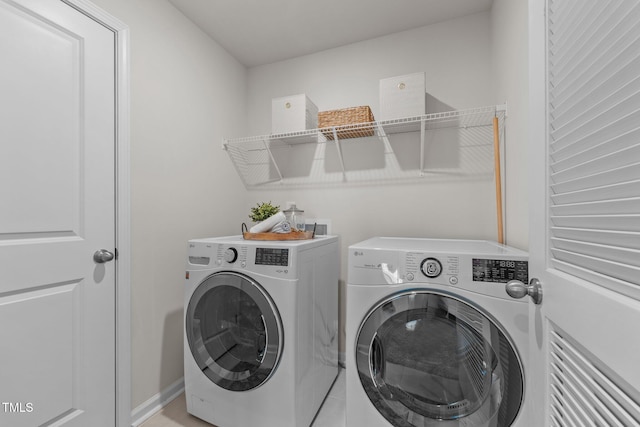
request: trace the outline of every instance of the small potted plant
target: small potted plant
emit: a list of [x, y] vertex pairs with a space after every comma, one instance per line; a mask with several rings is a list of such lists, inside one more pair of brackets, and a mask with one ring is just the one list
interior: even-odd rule
[[249, 217], [252, 221], [257, 223], [263, 221], [279, 212], [281, 207], [272, 205], [271, 202], [265, 202], [263, 203], [257, 203], [257, 206], [251, 208], [251, 213]]
[[250, 208], [251, 210], [249, 217], [255, 224], [253, 227], [249, 228], [243, 222], [242, 226], [243, 238], [249, 240], [295, 240], [312, 239], [314, 236], [314, 232], [310, 232], [299, 230], [293, 230], [284, 213], [280, 210], [280, 206], [274, 205], [270, 202], [259, 203], [254, 207]]

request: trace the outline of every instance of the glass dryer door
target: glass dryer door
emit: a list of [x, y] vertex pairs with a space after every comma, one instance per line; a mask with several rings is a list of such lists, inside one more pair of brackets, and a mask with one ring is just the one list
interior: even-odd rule
[[395, 427], [453, 427], [457, 426], [508, 427], [515, 418], [522, 403], [523, 389], [523, 371], [518, 357], [511, 342], [496, 324], [476, 308], [452, 296], [423, 290], [400, 293], [385, 300], [371, 310], [360, 327], [356, 345], [356, 363], [361, 384], [377, 410]]

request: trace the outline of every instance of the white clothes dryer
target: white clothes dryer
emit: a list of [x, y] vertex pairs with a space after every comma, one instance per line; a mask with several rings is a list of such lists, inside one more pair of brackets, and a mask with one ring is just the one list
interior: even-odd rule
[[294, 241], [248, 241], [239, 236], [191, 240], [188, 245], [188, 268], [186, 275], [184, 328], [185, 332], [184, 349], [185, 391], [188, 412], [219, 427], [244, 427], [254, 425], [266, 427], [291, 427], [310, 426], [338, 373], [338, 303], [339, 249], [337, 236], [317, 236], [313, 239]]
[[526, 392], [528, 341], [528, 303], [513, 299], [506, 294], [505, 284], [513, 278], [528, 283], [528, 256], [525, 252], [489, 241], [430, 239], [386, 238], [377, 237], [349, 246], [346, 336], [346, 425], [350, 427], [489, 427], [527, 426], [527, 408], [524, 402]]

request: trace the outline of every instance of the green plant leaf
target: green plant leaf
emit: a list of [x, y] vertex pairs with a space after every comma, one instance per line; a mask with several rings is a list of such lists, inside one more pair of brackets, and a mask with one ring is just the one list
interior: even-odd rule
[[271, 202], [264, 202], [262, 203], [257, 203], [257, 206], [251, 208], [251, 213], [249, 216], [250, 219], [255, 222], [259, 222], [263, 221], [268, 218], [280, 211], [280, 207], [272, 205]]

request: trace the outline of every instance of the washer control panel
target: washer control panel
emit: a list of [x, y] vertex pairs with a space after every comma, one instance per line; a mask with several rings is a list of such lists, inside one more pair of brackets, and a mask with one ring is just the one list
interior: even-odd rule
[[256, 247], [255, 265], [259, 265], [282, 266], [289, 266], [289, 250], [286, 248], [268, 248]]
[[245, 269], [247, 268], [253, 271], [269, 274], [275, 273], [279, 276], [288, 276], [293, 271], [291, 268], [293, 255], [291, 250], [287, 248], [252, 246], [250, 247], [246, 246], [224, 245], [222, 244], [217, 247], [217, 251], [216, 265], [220, 267]]
[[217, 252], [216, 263], [217, 266], [239, 266], [244, 267], [246, 266], [247, 252], [247, 247], [240, 247], [224, 245], [217, 245], [216, 254]]
[[228, 263], [234, 263], [238, 257], [238, 253], [236, 249], [232, 247], [229, 247], [224, 253], [224, 261]]
[[[187, 270], [219, 269], [261, 274], [265, 276], [274, 277], [281, 279], [293, 280], [298, 278], [298, 259], [301, 253], [300, 246], [306, 246], [299, 243], [291, 244], [285, 243], [281, 244], [269, 242], [253, 241], [245, 241], [241, 237], [237, 238], [224, 238], [196, 239], [190, 240], [188, 244], [188, 253]], [[327, 241], [337, 241], [337, 238], [326, 237]], [[338, 243], [331, 242], [331, 246]]]

